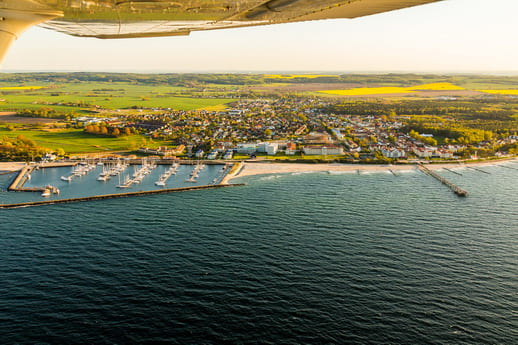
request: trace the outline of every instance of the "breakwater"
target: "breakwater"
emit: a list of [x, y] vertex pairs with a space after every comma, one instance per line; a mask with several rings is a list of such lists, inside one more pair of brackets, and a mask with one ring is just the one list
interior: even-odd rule
[[21, 169], [16, 177], [13, 181], [8, 187], [8, 191], [24, 191], [24, 189], [20, 187], [29, 179], [30, 173], [34, 170], [34, 166], [28, 166]]
[[162, 194], [178, 192], [192, 191], [197, 190], [212, 189], [243, 186], [246, 184], [220, 184], [218, 185], [207, 185], [199, 186], [164, 189], [146, 191], [142, 191], [123, 193], [110, 194], [76, 198], [62, 199], [28, 202], [9, 204], [4, 204], [0, 205], [0, 209], [17, 208], [24, 207], [37, 206], [78, 202], [99, 200], [138, 196], [157, 194]]

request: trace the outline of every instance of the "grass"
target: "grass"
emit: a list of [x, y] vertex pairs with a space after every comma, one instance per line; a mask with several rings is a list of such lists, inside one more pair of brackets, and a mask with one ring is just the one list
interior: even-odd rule
[[[16, 129], [12, 131], [7, 131], [4, 127], [0, 127], [0, 136], [6, 136], [11, 138], [15, 138], [20, 135], [33, 140], [38, 145], [54, 150], [60, 148], [64, 149], [66, 153], [70, 154], [109, 151], [124, 151], [137, 148], [134, 145], [138, 146], [144, 144], [145, 138], [139, 135], [125, 136], [116, 138], [96, 136], [91, 134], [86, 133], [80, 129], [71, 129], [55, 131], [33, 130], [26, 130]], [[146, 146], [153, 147], [159, 146], [163, 143], [156, 141], [151, 143], [146, 141]]]
[[76, 83], [67, 83], [49, 88], [48, 86], [43, 89], [35, 90], [22, 89], [22, 87], [13, 87], [2, 84], [4, 90], [20, 90], [16, 93], [7, 93], [0, 96], [5, 102], [0, 103], [0, 110], [13, 110], [41, 108], [45, 107], [65, 112], [80, 111], [86, 107], [75, 106], [63, 108], [59, 105], [47, 105], [41, 103], [81, 103], [100, 106], [104, 108], [113, 110], [133, 107], [152, 108], [169, 108], [177, 110], [192, 110], [227, 104], [235, 100], [230, 98], [212, 98], [212, 91], [202, 92], [195, 88], [189, 88], [173, 87], [165, 85], [136, 85], [125, 83], [80, 82]]

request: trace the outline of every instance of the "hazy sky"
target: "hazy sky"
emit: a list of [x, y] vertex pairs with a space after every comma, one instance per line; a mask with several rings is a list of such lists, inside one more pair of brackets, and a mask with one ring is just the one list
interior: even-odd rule
[[442, 2], [351, 20], [343, 19], [191, 33], [191, 36], [143, 39], [105, 40], [78, 38], [39, 28], [31, 28], [14, 44], [3, 64], [3, 70], [146, 71], [166, 71], [175, 72], [198, 71], [364, 71], [397, 71], [496, 72], [513, 71], [518, 73], [518, 0], [447, 0]]

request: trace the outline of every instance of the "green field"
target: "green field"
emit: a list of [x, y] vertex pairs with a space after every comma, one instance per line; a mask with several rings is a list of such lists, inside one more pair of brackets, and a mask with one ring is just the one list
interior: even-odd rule
[[[51, 108], [62, 112], [83, 111], [91, 106], [96, 105], [106, 109], [121, 109], [134, 107], [151, 108], [170, 108], [176, 110], [191, 110], [221, 105], [234, 101], [232, 98], [218, 98], [214, 96], [218, 94], [215, 89], [207, 88], [186, 88], [166, 86], [138, 85], [123, 83], [79, 82], [77, 83], [68, 83], [57, 85], [40, 85], [48, 88], [36, 90], [26, 90], [20, 89], [15, 92], [5, 92], [0, 96], [3, 100], [0, 104], [0, 111], [27, 109], [32, 109], [44, 107]], [[59, 103], [67, 103], [84, 104], [84, 106], [75, 106], [53, 105]], [[0, 87], [16, 87], [5, 83], [0, 83]]]
[[125, 151], [135, 149], [144, 144], [149, 147], [156, 147], [164, 143], [158, 141], [151, 142], [140, 135], [124, 136], [116, 138], [110, 137], [102, 137], [86, 133], [82, 130], [78, 129], [71, 129], [55, 131], [31, 130], [16, 129], [12, 131], [8, 131], [5, 127], [0, 127], [0, 136], [6, 136], [12, 138], [22, 135], [27, 138], [34, 140], [37, 145], [51, 149], [56, 149], [60, 148], [64, 149], [67, 154], [86, 153], [109, 151]]

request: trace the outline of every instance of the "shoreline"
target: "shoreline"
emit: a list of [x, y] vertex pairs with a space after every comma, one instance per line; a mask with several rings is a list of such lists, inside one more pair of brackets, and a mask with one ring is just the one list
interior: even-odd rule
[[[238, 178], [251, 176], [277, 174], [302, 173], [315, 173], [324, 172], [331, 173], [348, 172], [352, 173], [357, 172], [394, 172], [409, 171], [417, 169], [418, 164], [404, 164], [392, 165], [370, 164], [353, 164], [331, 163], [284, 163], [264, 162], [243, 162], [237, 174], [225, 177], [225, 182], [229, 183], [233, 180]], [[478, 167], [485, 166], [490, 166], [510, 162], [518, 162], [518, 158], [514, 157], [500, 160], [489, 160], [477, 162], [470, 162], [466, 163], [462, 162], [443, 163], [433, 164], [425, 164], [425, 166], [431, 170], [437, 170], [447, 168]]]
[[[331, 173], [336, 172], [388, 172], [407, 171], [417, 169], [418, 163], [392, 164], [364, 164], [332, 163], [291, 163], [271, 161], [237, 161], [233, 163], [239, 166], [234, 173], [227, 174], [219, 184], [225, 184], [237, 178], [250, 176], [289, 173], [310, 173], [327, 172]], [[518, 162], [518, 157], [511, 157], [509, 158], [497, 159], [469, 162], [433, 163], [425, 164], [426, 167], [432, 170], [437, 170], [445, 168], [488, 166], [509, 162]], [[7, 173], [13, 173], [21, 170], [28, 165], [24, 162], [0, 162], [0, 172]], [[63, 166], [67, 166], [71, 163], [59, 163], [55, 164], [48, 164], [48, 167]], [[217, 164], [217, 161], [212, 162]]]

